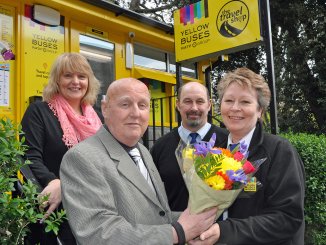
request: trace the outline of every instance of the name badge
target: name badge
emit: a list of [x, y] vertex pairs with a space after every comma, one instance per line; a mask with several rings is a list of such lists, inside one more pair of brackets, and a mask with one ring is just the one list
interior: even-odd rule
[[257, 190], [257, 182], [256, 177], [252, 177], [244, 188], [244, 191], [249, 192], [256, 192]]

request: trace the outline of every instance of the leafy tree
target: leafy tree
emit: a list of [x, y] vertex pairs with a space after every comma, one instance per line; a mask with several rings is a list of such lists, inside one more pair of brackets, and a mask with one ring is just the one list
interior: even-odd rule
[[326, 133], [326, 127], [325, 123], [326, 117], [326, 73], [325, 69], [326, 61], [326, 51], [325, 47], [326, 35], [325, 31], [326, 29], [326, 5], [324, 1], [309, 0], [305, 1], [295, 1], [291, 0], [286, 2], [276, 1], [271, 1], [271, 15], [273, 31], [276, 71], [278, 93], [280, 126], [281, 130], [285, 131], [288, 129], [295, 131], [320, 133]]

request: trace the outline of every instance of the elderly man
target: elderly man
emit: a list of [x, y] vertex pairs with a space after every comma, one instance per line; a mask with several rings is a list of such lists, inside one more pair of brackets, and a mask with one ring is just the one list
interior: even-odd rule
[[195, 215], [190, 214], [188, 209], [181, 213], [172, 213], [169, 207], [163, 184], [148, 150], [138, 142], [148, 126], [150, 103], [150, 94], [145, 84], [138, 80], [131, 78], [125, 78], [113, 82], [108, 89], [106, 100], [102, 102], [102, 112], [106, 123], [96, 134], [69, 150], [63, 159], [60, 172], [62, 189], [62, 200], [67, 213], [72, 230], [79, 244], [133, 244], [151, 245], [163, 244], [182, 244], [198, 236], [212, 225], [216, 209], [212, 209], [203, 213]]
[[179, 88], [177, 99], [177, 108], [180, 113], [182, 119], [182, 123], [180, 127], [174, 129], [159, 139], [150, 150], [155, 164], [165, 185], [166, 190], [170, 207], [172, 211], [182, 211], [186, 209], [188, 204], [188, 198], [189, 194], [181, 173], [180, 168], [175, 155], [175, 151], [180, 141], [180, 140], [185, 143], [194, 143], [203, 140], [208, 142], [215, 131], [217, 138], [214, 146], [218, 146], [227, 139], [227, 131], [207, 122], [207, 117], [211, 107], [211, 102], [207, 88], [203, 85], [197, 82], [188, 82]]

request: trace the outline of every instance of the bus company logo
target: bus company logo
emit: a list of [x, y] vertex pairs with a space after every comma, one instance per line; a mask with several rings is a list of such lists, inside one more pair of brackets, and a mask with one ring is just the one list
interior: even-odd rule
[[244, 2], [236, 0], [227, 3], [221, 8], [217, 16], [216, 23], [217, 28], [220, 34], [225, 37], [230, 38], [235, 37], [242, 33], [245, 29], [249, 21], [249, 11], [248, 7]]
[[180, 23], [184, 25], [186, 25], [189, 23], [193, 24], [195, 19], [195, 18], [200, 19], [203, 17], [206, 18], [208, 17], [208, 0], [203, 0], [198, 2], [184, 7], [180, 9]]

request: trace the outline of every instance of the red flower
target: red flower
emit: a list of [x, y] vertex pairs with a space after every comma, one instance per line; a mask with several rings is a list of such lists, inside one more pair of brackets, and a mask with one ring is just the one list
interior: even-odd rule
[[243, 160], [244, 156], [240, 151], [239, 151], [235, 153], [233, 157], [234, 159], [240, 162]]
[[255, 167], [248, 161], [246, 161], [243, 165], [242, 167], [245, 173], [245, 174], [249, 174], [255, 171]]

